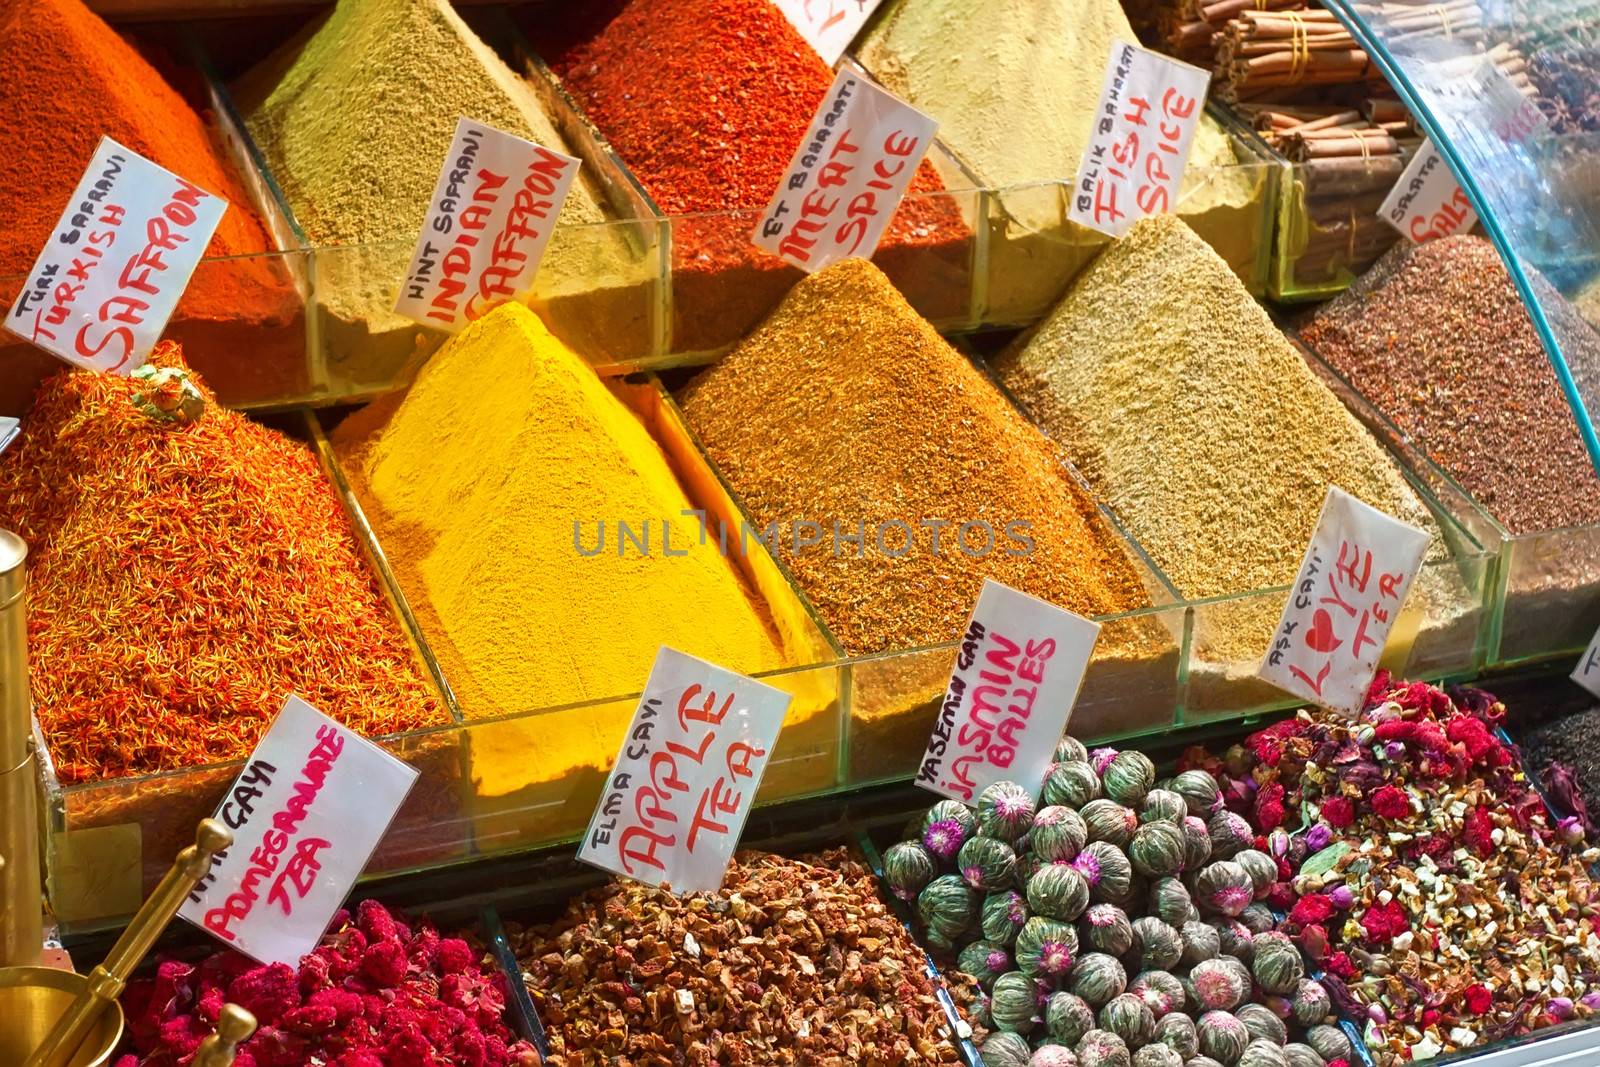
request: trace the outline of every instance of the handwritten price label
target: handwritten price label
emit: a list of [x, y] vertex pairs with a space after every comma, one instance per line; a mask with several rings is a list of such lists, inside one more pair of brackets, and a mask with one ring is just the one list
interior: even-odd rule
[[458, 121], [453, 142], [442, 167], [418, 241], [394, 311], [423, 324], [456, 332], [499, 305], [528, 293], [581, 161], [463, 117]]
[[830, 68], [837, 62], [881, 0], [776, 0], [777, 6]]
[[584, 862], [677, 892], [714, 891], [720, 887], [791, 698], [788, 694], [663, 646], [658, 653], [636, 711], [577, 857]]
[[1570, 676], [1573, 681], [1596, 696], [1600, 696], [1600, 631], [1597, 631]]
[[1358, 711], [1365, 699], [1386, 642], [1429, 546], [1427, 533], [1385, 515], [1336, 488], [1330, 486], [1314, 533], [1274, 636], [1257, 675], [1296, 696], [1348, 713]]
[[296, 965], [317, 943], [363, 869], [417, 777], [418, 771], [291, 695], [215, 814], [234, 832], [234, 845], [214, 857], [212, 868], [179, 910], [183, 918], [260, 962]]
[[925, 752], [916, 781], [922, 788], [968, 803], [989, 785], [1002, 779], [1017, 782], [1037, 795], [1066, 725], [1100, 631], [1099, 624], [995, 582], [986, 580], [964, 633], [932, 737]]
[[1114, 41], [1104, 80], [1101, 99], [1079, 169], [1069, 216], [1075, 222], [1119, 238], [1140, 219], [1174, 210], [1193, 138], [1201, 117], [1210, 73], [1121, 41]]
[[842, 69], [822, 102], [751, 238], [756, 245], [811, 273], [849, 256], [870, 257], [932, 142], [938, 123], [852, 71]]
[[1430, 139], [1420, 147], [1379, 209], [1380, 217], [1413, 242], [1419, 243], [1468, 231], [1477, 223], [1477, 216], [1464, 192]]
[[129, 374], [148, 359], [228, 205], [224, 201], [104, 136], [7, 317], [6, 329], [69, 363], [91, 370]]

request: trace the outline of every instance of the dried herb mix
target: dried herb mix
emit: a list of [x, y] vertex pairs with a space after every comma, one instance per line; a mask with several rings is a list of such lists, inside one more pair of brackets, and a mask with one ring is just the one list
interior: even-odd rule
[[[346, 515], [311, 450], [218, 405], [202, 384], [209, 408], [197, 424], [158, 423], [139, 411], [131, 398], [146, 387], [136, 379], [72, 371], [46, 381], [14, 444], [0, 457], [0, 521], [30, 546], [29, 631], [32, 688], [41, 725], [61, 779], [72, 784], [240, 758], [252, 749], [291, 691], [365, 735], [382, 735], [448, 721], [361, 556]], [[152, 356], [158, 366], [182, 366], [178, 346], [163, 341]]]

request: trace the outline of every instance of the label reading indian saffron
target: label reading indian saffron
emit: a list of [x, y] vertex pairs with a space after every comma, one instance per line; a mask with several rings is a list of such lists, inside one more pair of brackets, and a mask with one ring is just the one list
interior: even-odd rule
[[801, 34], [828, 66], [834, 66], [881, 0], [776, 0], [777, 5], [787, 19]]
[[1468, 231], [1476, 224], [1478, 217], [1469, 202], [1465, 191], [1456, 180], [1430, 139], [1423, 142], [1380, 207], [1379, 214], [1388, 224], [1415, 243], [1419, 243]]
[[357, 879], [418, 776], [418, 771], [291, 695], [214, 815], [233, 831], [233, 846], [213, 857], [212, 870], [198, 883], [179, 911], [181, 917], [263, 964], [283, 963], [292, 967], [315, 946]]
[[1113, 42], [1099, 104], [1076, 178], [1069, 214], [1073, 221], [1118, 238], [1143, 217], [1176, 211], [1182, 179], [1194, 136], [1199, 123], [1210, 78], [1209, 72], [1119, 40]]
[[1256, 674], [1291, 694], [1348, 714], [1361, 708], [1390, 635], [1429, 545], [1429, 534], [1380, 512], [1337, 488], [1330, 486], [1316, 527], [1267, 652]]
[[855, 72], [841, 69], [820, 105], [752, 235], [754, 245], [812, 273], [845, 258], [871, 256], [933, 140], [937, 123]]
[[577, 858], [603, 869], [681, 893], [719, 889], [791, 699], [789, 694], [663, 646], [658, 653]]
[[69, 363], [91, 370], [129, 374], [146, 361], [187, 285], [228, 205], [225, 201], [104, 136], [5, 320], [6, 329]]
[[1071, 713], [1100, 631], [1100, 624], [986, 578], [961, 640], [944, 697], [915, 784], [944, 796], [971, 804], [988, 785], [1004, 780], [1016, 782], [1037, 797]]
[[456, 332], [500, 304], [527, 295], [581, 161], [462, 116], [440, 172], [394, 311], [425, 325]]

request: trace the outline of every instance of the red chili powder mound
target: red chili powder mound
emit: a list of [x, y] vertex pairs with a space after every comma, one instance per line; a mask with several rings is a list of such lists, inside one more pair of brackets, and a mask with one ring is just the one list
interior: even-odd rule
[[[78, 0], [0, 0], [0, 191], [6, 226], [0, 228], [0, 279], [28, 272], [104, 134], [230, 203], [206, 252], [208, 257], [235, 256], [271, 251], [272, 244], [247, 190], [215, 144], [204, 120], [136, 50]], [[191, 355], [203, 369], [212, 370], [207, 354], [193, 349], [194, 341], [218, 337], [218, 324], [251, 328], [285, 327], [296, 321], [300, 302], [281, 266], [265, 259], [198, 268], [174, 315], [174, 336], [191, 343]], [[7, 401], [60, 364], [41, 353], [20, 361], [7, 352], [0, 378], [0, 402]], [[7, 308], [16, 293], [15, 283], [0, 286]], [[247, 359], [235, 350], [227, 354], [228, 361], [242, 363]], [[175, 328], [186, 321], [194, 330], [187, 336]]]

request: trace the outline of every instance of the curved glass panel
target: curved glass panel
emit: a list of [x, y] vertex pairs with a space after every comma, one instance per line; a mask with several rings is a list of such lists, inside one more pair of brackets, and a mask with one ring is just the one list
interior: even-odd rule
[[1600, 3], [1588, 0], [1324, 0], [1406, 100], [1465, 189], [1521, 293], [1571, 405], [1590, 457], [1600, 469], [1600, 440], [1594, 421], [1600, 413], [1600, 188]]

